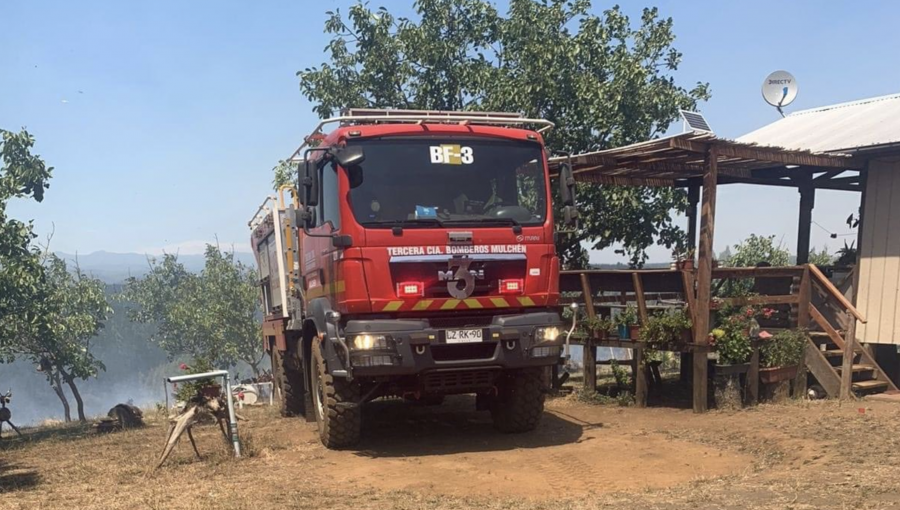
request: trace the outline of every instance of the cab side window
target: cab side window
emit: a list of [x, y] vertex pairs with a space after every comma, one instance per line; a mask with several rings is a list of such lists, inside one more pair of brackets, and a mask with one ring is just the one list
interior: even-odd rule
[[331, 222], [335, 230], [340, 229], [340, 204], [338, 192], [338, 179], [337, 168], [334, 164], [322, 166], [320, 177], [321, 188], [320, 197], [320, 208], [319, 215], [321, 224], [327, 222]]

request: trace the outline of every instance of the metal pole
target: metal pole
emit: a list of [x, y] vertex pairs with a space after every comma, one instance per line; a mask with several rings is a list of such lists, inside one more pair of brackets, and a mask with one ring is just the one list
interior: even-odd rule
[[224, 376], [226, 388], [226, 396], [229, 415], [229, 428], [236, 458], [240, 458], [241, 456], [237, 422], [232, 400], [232, 394], [230, 378], [227, 372]]
[[163, 383], [166, 409], [168, 412], [169, 408], [169, 397], [168, 392], [169, 394], [167, 383], [167, 381], [164, 377]]

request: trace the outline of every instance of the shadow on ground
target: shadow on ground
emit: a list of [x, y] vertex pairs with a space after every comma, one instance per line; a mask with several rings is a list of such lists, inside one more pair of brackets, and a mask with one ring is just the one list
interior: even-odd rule
[[373, 458], [390, 457], [413, 457], [443, 455], [457, 453], [499, 451], [548, 447], [580, 442], [585, 430], [603, 427], [602, 423], [590, 423], [559, 413], [545, 412], [536, 431], [520, 434], [504, 434], [494, 429], [490, 413], [475, 411], [475, 396], [466, 395], [450, 397], [441, 406], [417, 406], [398, 400], [387, 400], [368, 403], [364, 408], [363, 440], [354, 454]]
[[0, 460], [0, 494], [9, 493], [33, 488], [40, 483], [40, 476], [36, 471], [30, 470], [24, 470], [3, 460]]
[[0, 451], [19, 449], [30, 443], [40, 442], [49, 440], [66, 441], [71, 441], [83, 439], [95, 435], [91, 423], [74, 423], [49, 427], [41, 427], [21, 429], [22, 436], [5, 434], [0, 441]]

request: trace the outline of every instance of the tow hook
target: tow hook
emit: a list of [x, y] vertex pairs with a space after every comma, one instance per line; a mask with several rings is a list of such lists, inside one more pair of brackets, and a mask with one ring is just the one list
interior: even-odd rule
[[[341, 337], [339, 324], [341, 316], [339, 312], [331, 310], [326, 312], [325, 315], [326, 320], [334, 326], [336, 342], [341, 346], [345, 353], [346, 357], [346, 371], [340, 371], [336, 370], [332, 372], [332, 375], [343, 376], [349, 381], [353, 380], [351, 360], [350, 350], [344, 339]], [[339, 372], [345, 372], [342, 374]]]

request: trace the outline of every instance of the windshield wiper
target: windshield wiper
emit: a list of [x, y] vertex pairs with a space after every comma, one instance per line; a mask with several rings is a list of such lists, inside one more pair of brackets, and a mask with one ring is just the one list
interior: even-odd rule
[[424, 225], [436, 225], [444, 229], [445, 225], [443, 221], [437, 218], [416, 218], [418, 219], [394, 220], [375, 220], [362, 222], [363, 226], [374, 225], [390, 225], [396, 227], [414, 227]]

